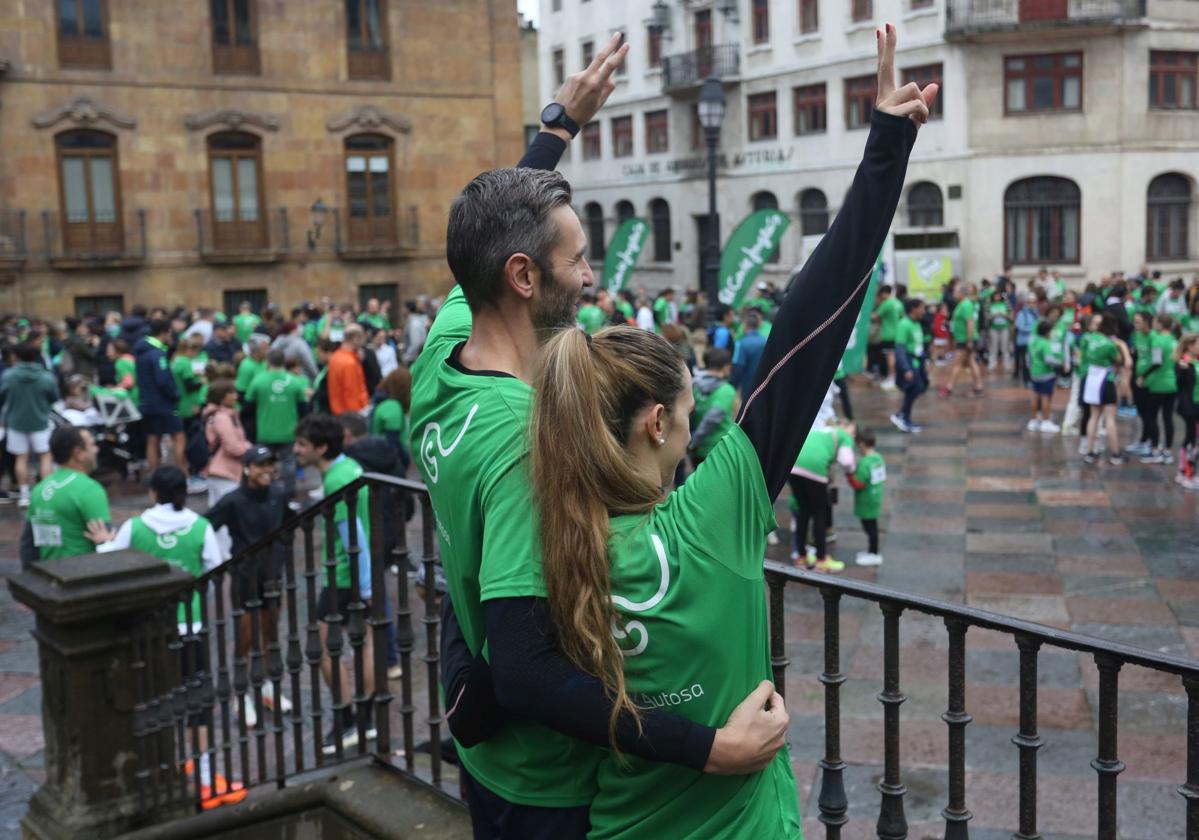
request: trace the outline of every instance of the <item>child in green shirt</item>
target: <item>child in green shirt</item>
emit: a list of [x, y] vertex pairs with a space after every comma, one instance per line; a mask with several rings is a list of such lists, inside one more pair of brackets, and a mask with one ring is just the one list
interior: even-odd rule
[[878, 520], [881, 513], [886, 477], [886, 467], [882, 455], [877, 452], [875, 435], [869, 428], [861, 427], [855, 433], [855, 442], [859, 455], [856, 470], [847, 477], [854, 490], [854, 515], [858, 517], [868, 538], [868, 550], [857, 554], [855, 562], [860, 566], [880, 566], [884, 560], [880, 553]]
[[1032, 390], [1030, 407], [1032, 415], [1027, 425], [1027, 430], [1054, 433], [1060, 431], [1060, 427], [1052, 421], [1052, 401], [1057, 375], [1056, 371], [1060, 361], [1055, 344], [1050, 337], [1053, 330], [1053, 323], [1049, 320], [1042, 320], [1037, 324], [1034, 336], [1029, 345], [1029, 361]]

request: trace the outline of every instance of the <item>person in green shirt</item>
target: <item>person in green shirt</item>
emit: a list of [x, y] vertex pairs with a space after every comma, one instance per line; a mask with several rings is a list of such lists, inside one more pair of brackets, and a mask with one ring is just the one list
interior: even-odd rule
[[668, 288], [658, 295], [652, 306], [655, 331], [659, 332], [666, 323], [677, 323], [677, 312], [674, 302], [674, 289]]
[[106, 526], [110, 519], [108, 499], [103, 486], [89, 476], [96, 466], [98, 450], [90, 431], [64, 424], [50, 434], [50, 452], [58, 468], [34, 486], [20, 543], [21, 566], [26, 567], [37, 561], [56, 560], [94, 552], [96, 544], [107, 540]]
[[904, 394], [904, 400], [899, 412], [890, 418], [894, 426], [907, 433], [919, 433], [923, 428], [913, 422], [912, 411], [916, 400], [927, 388], [928, 384], [923, 323], [926, 311], [925, 302], [913, 297], [905, 303], [905, 316], [900, 322], [896, 331], [895, 350], [897, 381]]
[[576, 319], [580, 328], [589, 335], [593, 334], [607, 324], [608, 318], [603, 311], [596, 303], [596, 296], [589, 292], [584, 292], [581, 298], [582, 303], [577, 314]]
[[248, 342], [248, 351], [238, 364], [234, 380], [235, 387], [241, 405], [240, 416], [248, 440], [255, 440], [256, 428], [255, 412], [247, 406], [246, 400], [249, 389], [257, 375], [266, 369], [266, 359], [269, 349], [269, 339], [265, 336], [254, 334]]
[[114, 386], [125, 390], [134, 406], [138, 405], [140, 399], [137, 387], [136, 376], [136, 361], [127, 343], [120, 339], [116, 339], [109, 343], [106, 353], [114, 366], [115, 377]]
[[1100, 419], [1105, 423], [1110, 463], [1117, 465], [1124, 463], [1118, 444], [1116, 416], [1117, 391], [1117, 368], [1127, 363], [1126, 352], [1115, 337], [1117, 328], [1114, 316], [1106, 312], [1095, 316], [1092, 330], [1085, 334], [1085, 342], [1081, 342], [1080, 371], [1081, 383], [1080, 398], [1089, 411], [1085, 427], [1086, 449], [1084, 459], [1089, 465], [1097, 462], [1097, 434]]
[[406, 472], [411, 460], [407, 447], [407, 441], [409, 436], [408, 415], [411, 403], [412, 378], [409, 369], [401, 365], [385, 377], [379, 386], [384, 398], [375, 407], [372, 413], [369, 430], [370, 434], [382, 436], [390, 442], [399, 457], [403, 472]]
[[998, 370], [1003, 373], [1005, 364], [1012, 359], [1012, 312], [1005, 293], [996, 290], [990, 297], [987, 311], [989, 323], [988, 330], [988, 369], [992, 371]]
[[1052, 321], [1047, 318], [1038, 322], [1029, 345], [1029, 361], [1032, 390], [1030, 401], [1030, 410], [1031, 416], [1027, 426], [1027, 430], [1055, 433], [1060, 432], [1060, 427], [1052, 421], [1052, 402], [1057, 376], [1057, 368], [1060, 362], [1056, 354], [1056, 346], [1050, 338], [1053, 326]]
[[1129, 346], [1133, 360], [1132, 374], [1130, 383], [1134, 405], [1140, 420], [1141, 428], [1138, 440], [1125, 448], [1126, 453], [1137, 456], [1149, 454], [1152, 450], [1149, 442], [1150, 436], [1148, 418], [1147, 391], [1141, 382], [1151, 365], [1150, 336], [1152, 332], [1153, 318], [1137, 311], [1132, 316], [1133, 329], [1129, 341]]
[[[326, 581], [318, 600], [319, 631], [322, 653], [321, 669], [323, 678], [333, 694], [335, 717], [329, 732], [322, 741], [322, 750], [327, 755], [335, 754], [339, 740], [344, 750], [359, 744], [357, 720], [350, 698], [357, 688], [352, 680], [353, 657], [343, 656], [336, 679], [327, 650], [329, 624], [336, 622], [344, 629], [351, 604], [360, 601], [367, 605], [368, 615], [372, 592], [368, 490], [364, 483], [355, 494], [356, 504], [354, 521], [351, 525], [348, 506], [345, 500], [336, 503], [333, 516], [336, 533], [334, 547], [335, 569], [332, 580]], [[336, 419], [325, 413], [314, 413], [304, 417], [295, 428], [294, 456], [301, 466], [320, 471], [325, 498], [330, 498], [363, 475], [363, 467], [343, 453], [344, 429]], [[362, 651], [364, 665], [364, 692], [367, 697], [373, 694], [375, 682], [372, 634], [367, 632]], [[355, 589], [350, 563], [351, 547], [357, 550], [357, 585]], [[366, 709], [366, 737], [371, 740], [376, 734], [368, 705]]]
[[875, 450], [876, 440], [874, 433], [869, 428], [858, 428], [854, 436], [859, 455], [855, 471], [847, 478], [854, 491], [854, 515], [858, 517], [868, 538], [868, 550], [858, 553], [854, 563], [860, 566], [880, 566], [883, 561], [880, 549], [878, 521], [881, 515], [886, 477], [886, 467], [883, 457]]
[[694, 430], [688, 449], [694, 467], [698, 467], [732, 425], [740, 403], [736, 388], [728, 381], [732, 368], [731, 357], [726, 349], [710, 349], [705, 354], [705, 369], [696, 373], [694, 381], [694, 395], [695, 407], [692, 418]]
[[975, 352], [978, 335], [978, 305], [976, 299], [976, 288], [968, 282], [961, 282], [953, 289], [956, 302], [951, 317], [951, 333], [954, 343], [954, 359], [947, 384], [941, 388], [940, 394], [944, 397], [951, 396], [959, 375], [965, 373], [971, 376], [973, 383], [973, 394], [979, 397], [983, 391], [981, 370], [977, 361]]
[[368, 326], [374, 331], [382, 330], [390, 332], [391, 324], [388, 315], [390, 308], [390, 301], [385, 302], [381, 307], [379, 300], [373, 297], [368, 300], [366, 310], [360, 314], [357, 319], [358, 323]]
[[236, 340], [242, 343], [244, 347], [257, 327], [263, 322], [257, 314], [252, 312], [251, 304], [244, 300], [239, 303], [238, 312], [233, 319]]
[[200, 357], [203, 339], [198, 333], [179, 343], [170, 366], [179, 395], [176, 412], [186, 425], [188, 420], [198, 415], [205, 401], [206, 393], [204, 374], [204, 362]]
[[294, 493], [296, 476], [296, 463], [293, 451], [296, 425], [304, 406], [311, 398], [311, 393], [305, 386], [304, 382], [286, 369], [286, 357], [283, 349], [275, 348], [267, 353], [267, 368], [255, 376], [245, 396], [247, 406], [254, 414], [254, 442], [270, 446], [279, 460], [281, 481], [289, 500]]
[[896, 378], [895, 349], [897, 328], [905, 312], [904, 304], [895, 293], [892, 286], [884, 286], [879, 289], [879, 299], [874, 312], [878, 319], [879, 327], [879, 342], [886, 364], [885, 377], [880, 387], [884, 390], [893, 390], [897, 387]]
[[[1154, 464], [1173, 464], [1172, 450], [1174, 434], [1173, 412], [1178, 390], [1174, 358], [1174, 353], [1177, 342], [1174, 333], [1175, 324], [1171, 316], [1159, 315], [1154, 319], [1152, 331], [1149, 336], [1149, 367], [1139, 378], [1139, 382], [1146, 391], [1146, 422], [1148, 426], [1150, 450], [1140, 458], [1141, 463]], [[1161, 418], [1161, 430], [1158, 424], [1159, 414]]]

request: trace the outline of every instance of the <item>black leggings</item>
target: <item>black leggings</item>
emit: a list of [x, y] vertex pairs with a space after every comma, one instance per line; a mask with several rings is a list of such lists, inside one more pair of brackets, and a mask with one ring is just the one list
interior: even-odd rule
[[827, 537], [829, 501], [828, 485], [802, 476], [790, 475], [788, 481], [798, 506], [795, 529], [793, 535], [793, 549], [799, 553], [802, 560], [806, 553], [808, 527], [811, 522], [814, 547], [818, 558], [823, 559], [827, 554]]
[[1024, 384], [1028, 384], [1030, 380], [1029, 372], [1027, 362], [1027, 346], [1016, 346], [1013, 353], [1014, 368], [1013, 371], [1013, 379], [1023, 382]]
[[833, 380], [839, 389], [839, 398], [841, 403], [844, 419], [852, 421], [854, 419], [851, 401], [848, 386], [848, 377]]
[[872, 554], [878, 554], [879, 550], [879, 531], [877, 519], [861, 519], [862, 527], [868, 538], [868, 552]]
[[1134, 383], [1132, 386], [1133, 398], [1133, 402], [1141, 422], [1141, 429], [1139, 442], [1146, 443], [1150, 441], [1150, 430], [1148, 400], [1149, 393], [1145, 388], [1138, 386]]
[[[1174, 436], [1174, 423], [1173, 416], [1176, 393], [1150, 393], [1145, 395], [1146, 409], [1146, 415], [1145, 419], [1148, 429], [1148, 440], [1152, 447], [1158, 448], [1159, 442], [1163, 442], [1166, 449], [1172, 449]], [[1159, 436], [1158, 419], [1160, 413], [1164, 431], [1164, 441]]]

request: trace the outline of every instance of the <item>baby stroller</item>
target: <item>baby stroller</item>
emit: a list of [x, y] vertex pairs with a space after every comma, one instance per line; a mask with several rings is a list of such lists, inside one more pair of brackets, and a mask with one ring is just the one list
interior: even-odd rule
[[123, 478], [140, 480], [141, 454], [145, 448], [140, 426], [141, 416], [136, 405], [127, 396], [98, 389], [92, 396], [91, 403], [86, 410], [67, 407], [61, 403], [56, 406], [51, 419], [55, 426], [66, 424], [89, 429], [98, 446], [97, 471], [111, 470]]

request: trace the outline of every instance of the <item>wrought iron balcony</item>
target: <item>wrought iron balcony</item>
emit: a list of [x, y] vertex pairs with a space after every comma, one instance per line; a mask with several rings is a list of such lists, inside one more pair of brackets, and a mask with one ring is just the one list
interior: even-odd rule
[[26, 221], [26, 211], [0, 211], [0, 269], [20, 267], [24, 263], [27, 256]]
[[963, 39], [986, 34], [1011, 33], [1068, 27], [1111, 25], [1137, 21], [1145, 16], [1146, 0], [947, 0], [945, 37], [950, 40]]
[[678, 92], [697, 87], [707, 78], [711, 76], [724, 80], [739, 76], [739, 49], [737, 44], [721, 44], [701, 48], [685, 53], [664, 57], [662, 65], [662, 91], [668, 93]]
[[[46, 261], [60, 268], [72, 268], [123, 267], [143, 262], [147, 254], [146, 227], [146, 210], [139, 209], [126, 212], [93, 212], [76, 218], [53, 211], [42, 211], [41, 216], [42, 226], [40, 247]], [[31, 243], [33, 249], [39, 244]]]
[[279, 208], [273, 213], [253, 214], [252, 218], [239, 217], [235, 212], [219, 213], [206, 209], [193, 210], [196, 229], [197, 251], [203, 260], [216, 263], [269, 262], [278, 260], [290, 251], [290, 232], [288, 208]]

